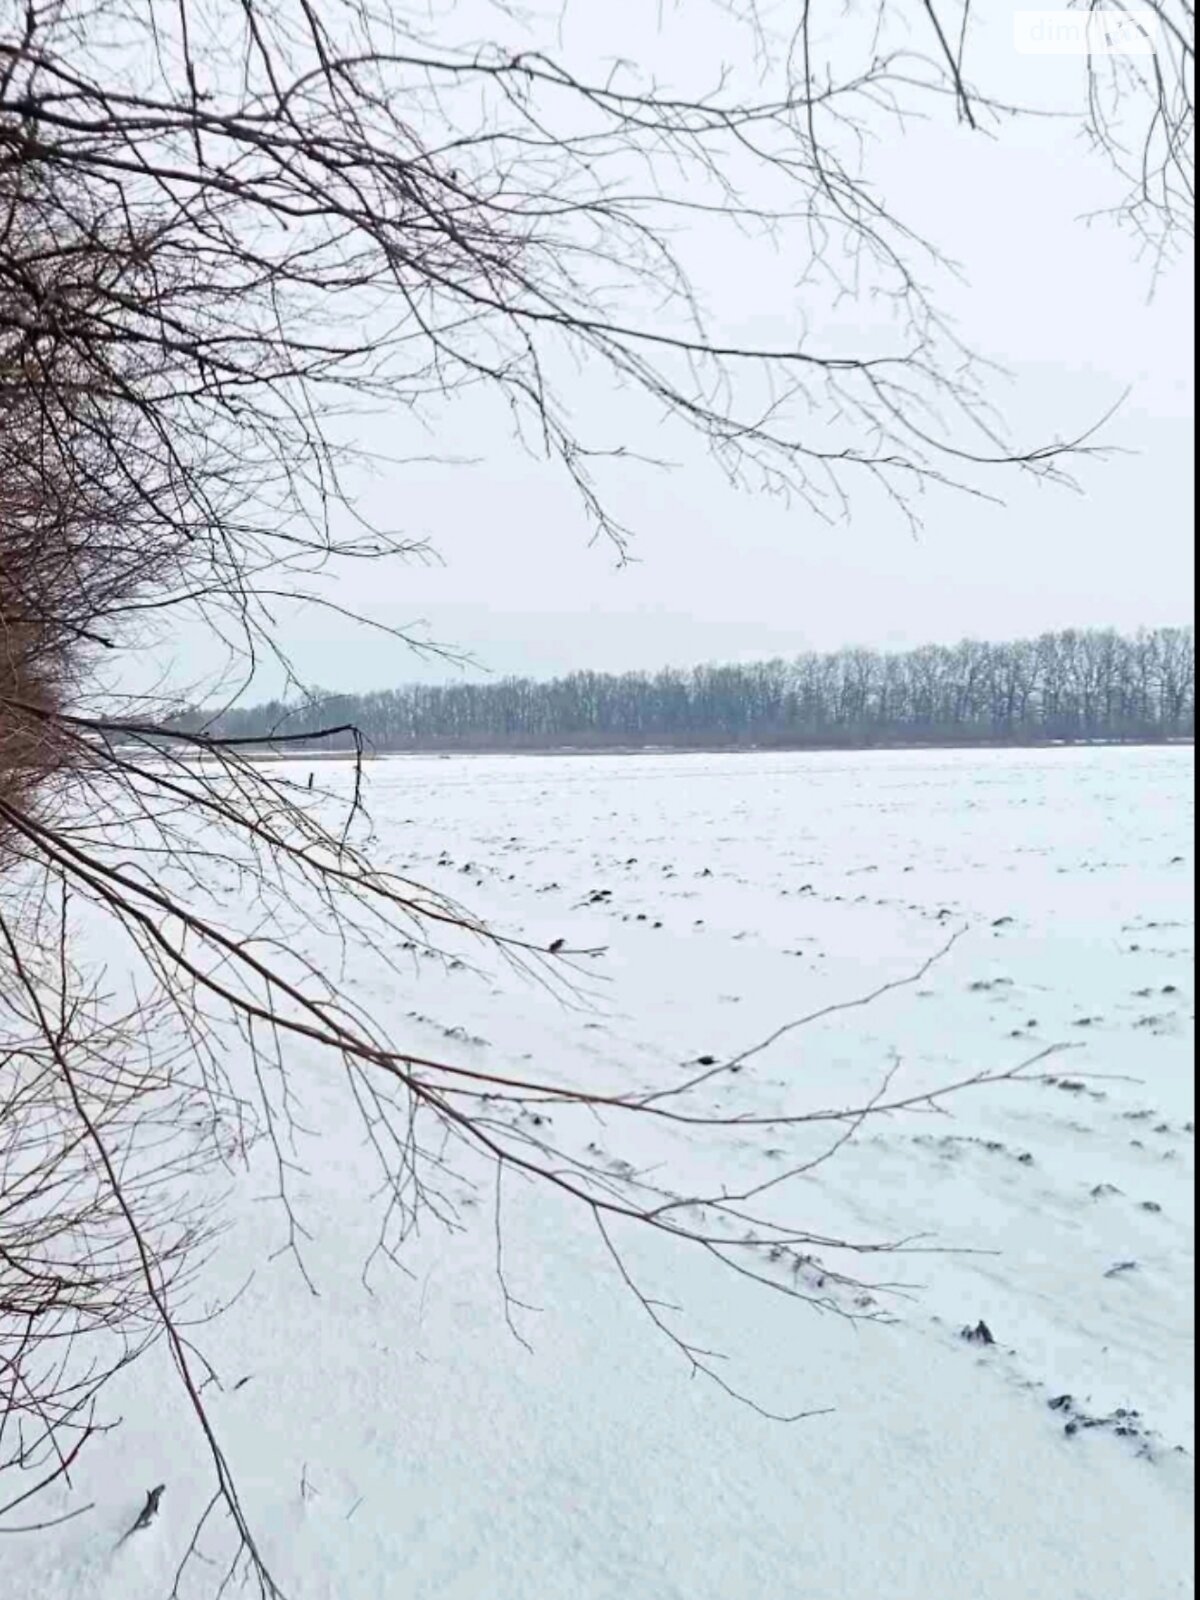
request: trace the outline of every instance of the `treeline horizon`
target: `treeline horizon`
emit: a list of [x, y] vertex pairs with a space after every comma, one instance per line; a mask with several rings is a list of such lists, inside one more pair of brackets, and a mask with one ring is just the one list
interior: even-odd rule
[[356, 729], [375, 751], [665, 747], [860, 747], [907, 744], [987, 744], [1101, 740], [1158, 741], [1195, 736], [1194, 628], [1189, 625], [1122, 634], [1112, 629], [1066, 630], [996, 644], [971, 640], [894, 652], [857, 648], [746, 663], [610, 673], [583, 670], [546, 680], [516, 677], [480, 682], [408, 685], [356, 694], [322, 694], [295, 705], [276, 700], [212, 714], [196, 709], [178, 718], [174, 726], [225, 738], [290, 740], [296, 749], [353, 749]]

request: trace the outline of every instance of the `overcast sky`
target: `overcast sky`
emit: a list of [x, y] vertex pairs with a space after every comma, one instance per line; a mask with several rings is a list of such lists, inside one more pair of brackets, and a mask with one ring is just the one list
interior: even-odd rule
[[[428, 448], [475, 459], [470, 466], [408, 465], [363, 488], [365, 509], [436, 545], [439, 563], [346, 574], [336, 599], [391, 624], [423, 623], [432, 636], [472, 655], [481, 670], [546, 676], [584, 667], [615, 669], [755, 657], [858, 644], [896, 647], [971, 636], [1001, 638], [1067, 626], [1164, 624], [1191, 620], [1192, 315], [1189, 259], [1166, 272], [1150, 300], [1150, 271], [1129, 237], [1104, 221], [1085, 226], [1080, 214], [1117, 197], [1104, 168], [1086, 155], [1075, 130], [1043, 122], [1011, 126], [997, 139], [954, 131], [949, 115], [902, 138], [893, 131], [871, 161], [874, 178], [964, 269], [967, 282], [941, 291], [967, 342], [1011, 371], [996, 391], [1019, 437], [1032, 444], [1088, 426], [1128, 390], [1126, 403], [1103, 437], [1125, 453], [1079, 466], [1080, 493], [997, 476], [1004, 507], [949, 494], [929, 497], [918, 537], [878, 501], [865, 500], [850, 520], [827, 525], [803, 507], [730, 490], [694, 447], [668, 473], [636, 475], [634, 560], [620, 568], [610, 548], [590, 543], [582, 510], [559, 473], [533, 463], [469, 406], [451, 411]], [[286, 618], [292, 655], [308, 680], [330, 688], [366, 688], [448, 673], [442, 663], [424, 664], [388, 639], [311, 611]], [[792, 343], [801, 307], [774, 263], [759, 290], [739, 259], [736, 289], [753, 309], [753, 335], [762, 342]], [[1014, 80], [1038, 97], [1069, 102], [1081, 65], [1074, 58], [1013, 59]], [[401, 423], [383, 416], [365, 427], [364, 443], [387, 451]]]

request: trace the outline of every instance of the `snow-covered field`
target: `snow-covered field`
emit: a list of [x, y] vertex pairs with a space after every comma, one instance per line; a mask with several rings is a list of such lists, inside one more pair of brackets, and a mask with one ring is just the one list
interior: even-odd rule
[[[707, 1055], [724, 1062], [798, 1017], [912, 974], [963, 931], [918, 982], [790, 1033], [715, 1081], [707, 1104], [764, 1118], [860, 1102], [892, 1071], [892, 1094], [1016, 1066], [1054, 1043], [1072, 1047], [1035, 1068], [1054, 1080], [968, 1090], [942, 1108], [867, 1122], [837, 1156], [763, 1200], [820, 1236], [914, 1244], [899, 1256], [820, 1259], [878, 1283], [868, 1301], [804, 1268], [815, 1297], [888, 1316], [859, 1322], [738, 1279], [701, 1251], [627, 1227], [619, 1240], [628, 1270], [680, 1337], [723, 1356], [713, 1370], [764, 1409], [821, 1413], [793, 1423], [770, 1420], [691, 1369], [629, 1290], [586, 1213], [550, 1188], [505, 1178], [501, 1294], [494, 1192], [457, 1190], [459, 1229], [427, 1221], [397, 1269], [361, 1273], [378, 1225], [360, 1133], [339, 1086], [298, 1056], [294, 1076], [311, 1137], [297, 1184], [315, 1298], [286, 1254], [268, 1173], [247, 1174], [228, 1199], [231, 1229], [204, 1282], [211, 1303], [255, 1272], [241, 1299], [195, 1337], [218, 1377], [205, 1393], [265, 1555], [294, 1600], [1160, 1600], [1192, 1594], [1193, 751], [1096, 749], [1028, 752], [408, 758], [371, 763], [367, 792], [382, 851], [396, 866], [458, 898], [504, 931], [584, 950], [571, 1005], [493, 959], [481, 969], [414, 956], [405, 980], [363, 961], [349, 970], [353, 989], [414, 1053], [618, 1090], [675, 1086]], [[210, 1492], [207, 1462], [164, 1355], [149, 1358], [120, 1390], [123, 1428], [95, 1445], [49, 1513], [93, 1501], [96, 1509], [53, 1532], [0, 1543], [0, 1594], [14, 1600], [161, 1600]], [[758, 1123], [714, 1133], [608, 1116], [586, 1123], [598, 1158], [696, 1193], [757, 1185], [816, 1150], [806, 1130]], [[154, 1525], [117, 1546], [153, 1484], [167, 1485]], [[349, 769], [321, 766], [316, 784], [346, 796]], [[222, 1573], [197, 1567], [180, 1594], [199, 1597]], [[964, 1339], [983, 1320], [995, 1344]]]

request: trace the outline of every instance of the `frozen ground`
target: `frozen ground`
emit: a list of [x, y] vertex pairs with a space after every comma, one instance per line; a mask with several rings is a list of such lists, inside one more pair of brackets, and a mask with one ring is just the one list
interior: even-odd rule
[[[729, 1104], [762, 1115], [861, 1100], [894, 1067], [896, 1086], [925, 1086], [1014, 1065], [1054, 1042], [1074, 1048], [1044, 1065], [1057, 1081], [970, 1091], [948, 1110], [867, 1124], [835, 1160], [788, 1186], [777, 1204], [819, 1234], [939, 1247], [857, 1268], [904, 1287], [874, 1294], [891, 1323], [854, 1323], [736, 1279], [699, 1254], [631, 1234], [621, 1242], [643, 1288], [681, 1307], [671, 1325], [727, 1358], [717, 1370], [766, 1408], [826, 1411], [792, 1425], [765, 1419], [690, 1370], [625, 1288], [588, 1219], [550, 1191], [506, 1181], [502, 1232], [515, 1338], [498, 1287], [492, 1194], [462, 1195], [460, 1232], [427, 1226], [397, 1271], [360, 1275], [374, 1235], [360, 1136], [337, 1089], [301, 1059], [294, 1068], [314, 1141], [301, 1189], [315, 1299], [286, 1255], [264, 1174], [246, 1176], [227, 1202], [234, 1225], [205, 1288], [213, 1300], [255, 1270], [245, 1295], [197, 1338], [220, 1379], [206, 1393], [264, 1550], [294, 1600], [1166, 1600], [1192, 1594], [1193, 756], [1189, 749], [1043, 752], [399, 759], [371, 765], [368, 796], [383, 848], [395, 863], [531, 940], [590, 949], [574, 1008], [495, 964], [485, 973], [414, 956], [410, 982], [357, 965], [350, 977], [412, 1051], [612, 1087], [671, 1085], [702, 1055], [725, 1059], [799, 1015], [907, 975], [963, 928], [953, 949], [920, 983], [781, 1039], [718, 1088]], [[95, 1510], [53, 1533], [0, 1544], [0, 1593], [12, 1600], [161, 1600], [209, 1491], [206, 1466], [163, 1359], [146, 1362], [122, 1393], [123, 1428], [97, 1445], [51, 1511], [95, 1501]], [[744, 1184], [803, 1155], [796, 1132], [747, 1127], [720, 1138], [629, 1129], [610, 1117], [586, 1133], [605, 1159], [672, 1174], [691, 1191]], [[154, 1526], [114, 1549], [153, 1484], [167, 1485]], [[344, 793], [349, 773], [322, 767], [317, 782]], [[982, 1318], [996, 1344], [963, 1339]], [[182, 1595], [204, 1594], [201, 1568]]]

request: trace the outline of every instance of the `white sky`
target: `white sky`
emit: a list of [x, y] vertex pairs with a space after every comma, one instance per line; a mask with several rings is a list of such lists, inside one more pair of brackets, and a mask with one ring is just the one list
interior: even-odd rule
[[[560, 474], [512, 448], [506, 429], [474, 405], [450, 409], [433, 442], [399, 434], [401, 419], [383, 417], [366, 426], [362, 442], [381, 450], [429, 449], [480, 459], [470, 467], [405, 466], [364, 488], [365, 509], [435, 543], [441, 564], [367, 569], [342, 577], [335, 598], [392, 625], [423, 621], [434, 637], [472, 654], [481, 669], [544, 676], [584, 666], [610, 670], [761, 656], [851, 644], [898, 646], [972, 636], [1000, 638], [1065, 626], [1177, 624], [1192, 617], [1192, 315], [1190, 261], [1171, 268], [1149, 301], [1150, 272], [1128, 236], [1103, 220], [1086, 226], [1080, 214], [1118, 197], [1105, 168], [1087, 155], [1075, 130], [1040, 120], [1008, 127], [995, 139], [954, 129], [950, 108], [901, 139], [893, 128], [872, 161], [872, 173], [892, 201], [962, 265], [968, 282], [942, 291], [967, 343], [1010, 369], [995, 391], [1019, 437], [1031, 443], [1081, 430], [1130, 390], [1105, 439], [1126, 453], [1079, 466], [1080, 493], [998, 477], [1004, 508], [945, 493], [927, 500], [918, 539], [878, 501], [863, 498], [850, 521], [827, 526], [802, 507], [728, 489], [696, 446], [665, 476], [634, 471], [625, 497], [637, 531], [632, 564], [618, 570], [610, 549], [589, 543], [584, 514]], [[448, 673], [387, 639], [314, 611], [285, 619], [292, 656], [307, 679], [328, 688], [369, 688]], [[746, 284], [740, 257], [736, 277], [723, 286], [750, 307], [756, 342], [793, 343], [802, 306], [779, 263], [765, 262], [762, 283]], [[1023, 94], [1072, 104], [1081, 64], [1076, 58], [1017, 58], [1011, 67]], [[1011, 51], [1006, 28], [997, 26], [988, 48]], [[653, 454], [655, 439], [632, 441]]]

